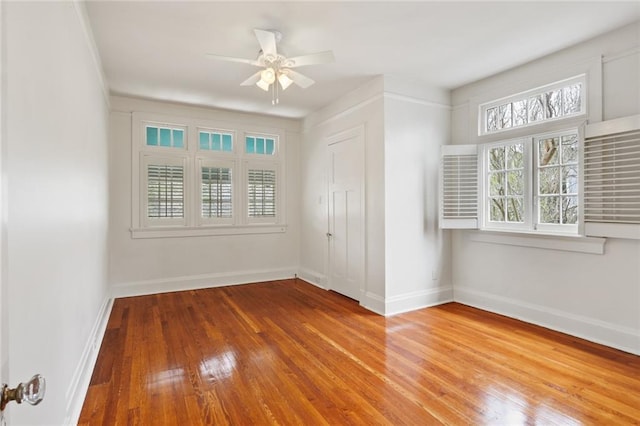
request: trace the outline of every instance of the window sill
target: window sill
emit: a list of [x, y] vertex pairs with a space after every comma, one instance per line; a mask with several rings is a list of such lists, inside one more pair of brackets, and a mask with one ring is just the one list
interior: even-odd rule
[[469, 231], [469, 241], [528, 247], [594, 254], [604, 254], [604, 246], [607, 238], [589, 237], [574, 235], [561, 235], [543, 234], [522, 232], [488, 231]]
[[190, 227], [161, 227], [139, 228], [130, 229], [132, 239], [159, 238], [192, 237], [230, 235], [265, 234], [282, 233], [286, 232], [287, 225], [254, 225], [232, 226], [212, 226]]

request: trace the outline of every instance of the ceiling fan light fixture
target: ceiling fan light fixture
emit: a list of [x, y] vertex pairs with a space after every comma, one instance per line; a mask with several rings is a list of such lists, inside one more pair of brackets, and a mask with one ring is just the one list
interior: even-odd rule
[[278, 75], [278, 82], [279, 82], [281, 86], [283, 91], [287, 89], [293, 82], [293, 81], [286, 73], [282, 72], [281, 71]]
[[274, 83], [276, 79], [276, 74], [273, 68], [267, 68], [261, 72], [261, 81], [262, 81], [269, 85]]
[[279, 102], [279, 90], [285, 90], [293, 83], [304, 89], [315, 83], [312, 79], [292, 69], [295, 68], [310, 65], [334, 62], [334, 57], [332, 51], [327, 51], [288, 58], [278, 51], [277, 45], [282, 38], [282, 34], [275, 30], [269, 30], [253, 29], [260, 47], [257, 59], [248, 59], [209, 54], [215, 58], [222, 60], [247, 64], [259, 67], [263, 69], [256, 72], [242, 82], [240, 86], [250, 86], [254, 84], [266, 92], [272, 91], [272, 104], [276, 106]]
[[269, 91], [270, 84], [261, 79], [257, 83], [256, 81], [256, 86], [257, 86], [263, 90], [265, 91]]

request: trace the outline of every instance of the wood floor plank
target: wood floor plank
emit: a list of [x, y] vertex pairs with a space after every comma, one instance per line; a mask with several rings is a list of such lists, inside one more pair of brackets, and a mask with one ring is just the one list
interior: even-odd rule
[[489, 424], [600, 425], [640, 424], [640, 357], [506, 317], [454, 303], [385, 318], [366, 310], [350, 299], [317, 288], [297, 279], [118, 299], [114, 304], [80, 419], [80, 425], [257, 425], [266, 424], [343, 425]]

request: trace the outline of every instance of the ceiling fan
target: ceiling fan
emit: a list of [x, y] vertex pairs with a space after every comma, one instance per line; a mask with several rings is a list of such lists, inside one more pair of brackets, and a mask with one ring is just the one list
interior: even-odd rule
[[277, 45], [283, 35], [275, 30], [267, 30], [253, 29], [261, 49], [256, 60], [209, 54], [208, 55], [216, 59], [227, 61], [244, 63], [264, 68], [252, 75], [239, 85], [248, 86], [255, 84], [264, 91], [272, 90], [272, 104], [275, 105], [279, 103], [278, 95], [279, 87], [284, 91], [293, 83], [303, 88], [311, 86], [316, 81], [292, 69], [303, 66], [334, 62], [334, 57], [332, 51], [327, 51], [288, 58], [277, 51]]

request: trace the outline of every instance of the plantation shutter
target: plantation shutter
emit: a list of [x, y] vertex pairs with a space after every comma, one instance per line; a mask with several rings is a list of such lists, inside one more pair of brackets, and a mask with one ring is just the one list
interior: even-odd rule
[[478, 229], [478, 158], [476, 145], [446, 145], [441, 147], [440, 188], [440, 210], [439, 221], [441, 229]]
[[149, 164], [147, 167], [147, 217], [151, 219], [178, 218], [184, 218], [184, 169], [182, 165]]
[[277, 188], [276, 171], [272, 169], [262, 169], [248, 168], [247, 190], [248, 202], [248, 216], [251, 218], [275, 218], [277, 213], [276, 208], [276, 194]]
[[201, 212], [202, 218], [232, 218], [233, 213], [232, 204], [232, 169], [228, 167], [213, 167], [203, 166], [201, 170]]
[[640, 239], [640, 115], [586, 125], [584, 151], [584, 192], [583, 203], [585, 235], [596, 236]]

